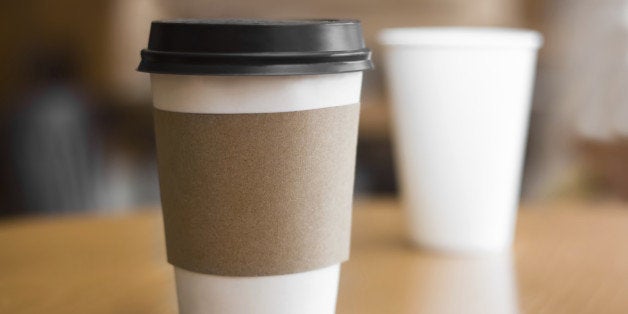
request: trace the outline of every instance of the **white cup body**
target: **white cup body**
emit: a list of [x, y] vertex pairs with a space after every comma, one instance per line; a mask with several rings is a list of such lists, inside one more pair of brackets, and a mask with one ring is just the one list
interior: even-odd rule
[[[337, 74], [284, 76], [198, 76], [151, 74], [151, 80], [154, 106], [161, 110], [202, 114], [231, 114], [289, 112], [355, 104], [359, 103], [362, 77], [362, 71]], [[193, 272], [175, 267], [175, 276], [180, 314], [220, 313], [225, 314], [271, 313], [276, 314], [303, 313], [330, 314], [335, 313], [340, 263], [328, 267], [301, 273], [274, 276], [242, 277], [217, 276]]]
[[226, 277], [195, 273], [179, 268], [175, 268], [175, 278], [176, 282], [179, 308], [179, 313], [184, 314], [218, 313], [237, 314], [251, 313], [262, 314], [286, 314], [291, 313], [320, 314], [335, 313], [340, 267], [339, 263], [330, 267], [302, 273], [276, 276], [248, 277]]
[[393, 106], [396, 157], [402, 197], [408, 218], [410, 235], [413, 241], [420, 246], [443, 251], [464, 252], [498, 251], [508, 248], [512, 243], [534, 77], [537, 52], [542, 40], [539, 34], [532, 31], [497, 29], [446, 28], [387, 29], [379, 37], [386, 49], [385, 58], [389, 90]]

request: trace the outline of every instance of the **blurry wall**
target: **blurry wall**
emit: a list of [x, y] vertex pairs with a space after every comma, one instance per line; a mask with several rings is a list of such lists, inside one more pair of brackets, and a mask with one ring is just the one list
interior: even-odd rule
[[[585, 0], [405, 0], [233, 1], [95, 0], [86, 1], [68, 0], [26, 0], [0, 3], [0, 76], [0, 145], [5, 153], [0, 158], [0, 213], [78, 211], [87, 209], [104, 210], [135, 208], [158, 203], [148, 76], [135, 72], [140, 50], [146, 45], [150, 20], [162, 18], [354, 18], [362, 20], [367, 44], [372, 48], [376, 69], [365, 76], [356, 182], [356, 191], [361, 194], [394, 193], [396, 188], [390, 145], [388, 108], [376, 35], [384, 27], [448, 25], [526, 27], [540, 30], [546, 35], [546, 44], [540, 55], [538, 80], [532, 117], [523, 192], [526, 199], [545, 198], [560, 194], [596, 190], [621, 192], [628, 175], [625, 170], [625, 120], [616, 117], [626, 115], [625, 97], [620, 96], [625, 76], [617, 71], [625, 66], [626, 0], [602, 0], [593, 2]], [[603, 137], [593, 136], [606, 122], [589, 123], [599, 116], [610, 117], [621, 136]], [[47, 206], [31, 200], [47, 194]], [[606, 62], [583, 62], [592, 59]], [[617, 96], [603, 98], [612, 92]], [[66, 156], [82, 156], [77, 160]], [[74, 124], [65, 121], [81, 121]]]
[[147, 77], [134, 71], [139, 55], [139, 49], [145, 46], [151, 20], [162, 16], [155, 1], [136, 0], [128, 1], [109, 0], [79, 1], [71, 0], [49, 1], [27, 0], [0, 3], [0, 58], [5, 61], [0, 63], [0, 145], [5, 153], [0, 158], [0, 213], [43, 212], [55, 212], [123, 209], [158, 202], [157, 179], [153, 154], [152, 121], [149, 98], [150, 90]]
[[609, 195], [628, 197], [628, 111], [628, 94], [625, 88], [628, 84], [628, 0], [602, 0], [598, 1], [576, 0], [531, 1], [532, 23], [544, 32], [546, 43], [541, 55], [537, 85], [536, 100], [533, 108], [528, 161], [524, 188], [525, 196], [543, 198], [553, 194], [609, 196]]
[[[5, 92], [15, 86], [17, 77], [25, 74], [23, 67], [33, 53], [43, 50], [71, 50], [80, 70], [81, 78], [97, 91], [147, 97], [147, 86], [145, 76], [133, 72], [138, 56], [137, 49], [146, 45], [150, 19], [174, 17], [215, 18], [310, 18], [333, 17], [357, 18], [364, 21], [365, 37], [370, 46], [377, 48], [375, 35], [382, 27], [432, 25], [459, 25], [520, 26], [525, 24], [526, 12], [518, 0], [480, 0], [471, 2], [462, 0], [410, 0], [386, 1], [382, 0], [302, 1], [269, 0], [265, 1], [198, 1], [194, 0], [174, 1], [152, 0], [92, 0], [88, 1], [68, 0], [49, 1], [41, 0], [27, 0], [16, 2], [2, 2], [0, 43], [4, 49], [0, 50], [0, 56], [11, 61], [4, 64], [0, 76], [1, 91]], [[377, 94], [381, 91], [381, 84], [375, 84], [373, 92]], [[378, 75], [369, 75], [369, 80], [374, 81], [381, 79]]]

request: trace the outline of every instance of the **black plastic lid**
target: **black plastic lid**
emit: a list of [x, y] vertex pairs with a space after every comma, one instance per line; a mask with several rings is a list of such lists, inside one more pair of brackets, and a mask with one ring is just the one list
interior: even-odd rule
[[148, 48], [141, 51], [142, 59], [137, 71], [153, 73], [199, 75], [289, 75], [334, 73], [360, 71], [371, 69], [370, 50], [365, 47], [360, 22], [356, 20], [210, 20], [173, 20], [152, 22]]

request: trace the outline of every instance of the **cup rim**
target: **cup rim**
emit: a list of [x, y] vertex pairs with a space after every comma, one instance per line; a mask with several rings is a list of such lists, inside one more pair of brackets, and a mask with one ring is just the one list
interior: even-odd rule
[[543, 36], [538, 32], [530, 29], [510, 28], [488, 27], [404, 27], [400, 28], [390, 28], [382, 30], [378, 35], [378, 42], [385, 46], [429, 47], [477, 48], [526, 48], [539, 49], [543, 44]]

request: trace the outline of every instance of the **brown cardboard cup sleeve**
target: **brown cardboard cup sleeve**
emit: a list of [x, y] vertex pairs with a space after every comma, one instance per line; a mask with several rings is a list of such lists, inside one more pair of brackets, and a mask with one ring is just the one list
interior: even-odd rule
[[352, 197], [359, 112], [359, 104], [293, 112], [241, 114], [198, 114], [173, 112], [154, 109], [160, 181], [168, 259], [172, 265], [195, 272], [227, 276], [266, 276], [304, 272], [329, 266], [348, 260], [349, 251]]

